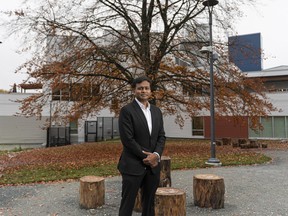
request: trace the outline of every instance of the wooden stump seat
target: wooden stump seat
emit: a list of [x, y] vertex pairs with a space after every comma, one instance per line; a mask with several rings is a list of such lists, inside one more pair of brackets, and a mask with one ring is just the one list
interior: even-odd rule
[[225, 138], [222, 138], [223, 145], [231, 145], [232, 143], [232, 138], [228, 137], [223, 137]]
[[[171, 181], [171, 158], [167, 156], [161, 156], [160, 167], [161, 167], [160, 174], [160, 178], [159, 187], [171, 187], [172, 182]], [[142, 212], [142, 201], [141, 196], [142, 198], [142, 193], [141, 189], [139, 189], [135, 202], [133, 210], [136, 212]]]
[[186, 214], [186, 193], [180, 189], [164, 187], [159, 187], [156, 192], [155, 201], [155, 216], [185, 216]]
[[161, 169], [160, 174], [160, 180], [159, 187], [170, 187], [172, 186], [171, 177], [171, 158], [167, 156], [161, 156], [161, 160], [160, 165]]
[[225, 189], [224, 180], [223, 178], [213, 174], [199, 174], [194, 176], [193, 177], [193, 190], [194, 204], [202, 208], [210, 208], [217, 209], [224, 208], [224, 199]]
[[104, 180], [106, 180], [102, 177], [94, 176], [85, 176], [81, 178], [80, 179], [80, 187], [79, 191], [80, 195], [80, 208], [89, 209], [94, 209], [98, 207], [103, 205], [105, 202], [105, 187]]
[[142, 212], [142, 190], [141, 187], [138, 191], [138, 192], [135, 202], [134, 206], [133, 211], [138, 212]]

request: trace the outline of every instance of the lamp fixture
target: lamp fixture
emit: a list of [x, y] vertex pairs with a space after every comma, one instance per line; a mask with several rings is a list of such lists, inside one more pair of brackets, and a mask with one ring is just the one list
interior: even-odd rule
[[216, 0], [207, 0], [203, 2], [204, 7], [205, 6], [209, 6], [207, 7], [211, 6], [214, 6], [218, 4], [219, 2]]

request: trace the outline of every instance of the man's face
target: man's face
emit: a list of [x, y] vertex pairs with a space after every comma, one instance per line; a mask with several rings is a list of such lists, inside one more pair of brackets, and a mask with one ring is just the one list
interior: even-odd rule
[[149, 99], [151, 95], [151, 91], [150, 84], [148, 81], [143, 81], [143, 82], [136, 84], [136, 86], [134, 90], [134, 94], [137, 99], [141, 102], [147, 102]]

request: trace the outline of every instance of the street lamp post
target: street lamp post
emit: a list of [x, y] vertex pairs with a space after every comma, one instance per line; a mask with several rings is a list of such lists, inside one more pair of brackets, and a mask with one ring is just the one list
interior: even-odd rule
[[203, 2], [203, 6], [208, 7], [209, 17], [209, 42], [210, 50], [209, 54], [210, 64], [210, 128], [211, 132], [210, 130], [211, 147], [210, 152], [211, 150], [211, 156], [206, 163], [206, 164], [218, 166], [221, 165], [220, 160], [216, 158], [216, 154], [215, 129], [215, 122], [214, 101], [214, 77], [213, 66], [214, 60], [212, 38], [212, 15], [213, 7], [218, 4], [218, 0], [207, 0]]

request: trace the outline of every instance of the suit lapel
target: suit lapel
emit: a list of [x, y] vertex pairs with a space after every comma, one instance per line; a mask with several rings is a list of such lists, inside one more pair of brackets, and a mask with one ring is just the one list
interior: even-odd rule
[[153, 133], [156, 128], [157, 115], [153, 106], [151, 104], [150, 109], [152, 121], [152, 126], [151, 137]]
[[[141, 108], [138, 103], [134, 100], [133, 103], [133, 105], [138, 116], [140, 120], [144, 126], [148, 133], [150, 136], [150, 134], [147, 121], [143, 112]], [[152, 118], [152, 123], [153, 121], [153, 116]], [[153, 124], [152, 126], [152, 131], [153, 129]], [[152, 113], [151, 114], [152, 116]]]

